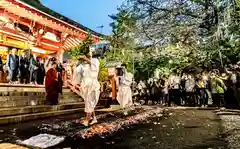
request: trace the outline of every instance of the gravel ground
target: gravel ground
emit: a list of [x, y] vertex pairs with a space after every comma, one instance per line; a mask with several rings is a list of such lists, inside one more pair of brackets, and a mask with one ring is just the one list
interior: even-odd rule
[[[54, 134], [58, 136], [66, 136], [71, 135], [85, 128], [77, 122], [75, 121], [79, 121], [79, 119], [84, 117], [84, 113], [80, 113], [78, 114], [72, 115], [68, 115], [60, 116], [53, 118], [39, 120], [28, 122], [18, 124], [14, 124], [5, 126], [0, 126], [0, 143], [5, 142], [11, 143], [15, 143], [18, 140], [24, 140], [42, 133]], [[115, 114], [113, 114], [102, 112], [97, 112], [99, 117], [98, 122], [101, 123], [108, 121], [113, 121], [123, 117], [126, 117], [123, 112], [119, 111], [115, 111], [117, 112], [110, 112]], [[128, 115], [129, 116], [133, 115], [141, 111], [141, 108], [136, 108], [133, 110], [128, 110], [130, 111]]]
[[18, 124], [13, 124], [5, 126], [0, 126], [0, 143], [4, 142], [11, 143], [15, 143], [16, 140], [22, 140], [27, 139], [33, 136], [37, 135], [42, 132], [37, 128], [41, 125], [44, 124], [62, 123], [60, 122], [65, 121], [66, 121], [79, 118], [80, 116], [84, 116], [84, 114], [82, 113], [80, 114], [71, 115], [65, 116], [59, 116], [54, 118], [38, 120], [29, 122], [26, 122]]
[[[90, 139], [77, 139], [69, 138], [64, 143], [52, 149], [61, 149], [65, 148], [80, 149], [225, 149], [240, 148], [236, 143], [240, 141], [240, 136], [238, 132], [240, 127], [240, 117], [231, 115], [223, 116], [218, 116], [214, 114], [212, 110], [198, 110], [194, 109], [190, 110], [182, 109], [169, 109], [164, 111], [163, 115], [150, 119], [145, 123], [137, 124], [106, 137], [94, 137]], [[6, 142], [11, 142], [18, 139], [23, 139], [39, 134], [42, 130], [37, 129], [42, 121], [37, 121], [28, 123], [1, 127], [0, 139]], [[67, 119], [63, 117], [55, 119], [55, 121], [51, 120], [45, 120], [44, 123], [52, 124], [55, 123], [61, 123]], [[77, 116], [68, 117], [69, 122]]]
[[126, 130], [118, 132], [113, 135], [106, 138], [96, 137], [91, 139], [85, 140], [74, 140], [67, 142], [63, 145], [59, 147], [59, 149], [65, 147], [76, 149], [114, 149], [227, 149], [227, 143], [222, 136], [222, 128], [220, 120], [212, 111], [208, 110], [176, 110], [172, 109], [165, 112], [164, 116], [156, 118], [151, 119], [146, 123], [132, 126]]
[[228, 148], [233, 149], [239, 149], [240, 147], [240, 116], [238, 115], [220, 115], [221, 121], [222, 119], [223, 132], [225, 135], [225, 139], [228, 143]]

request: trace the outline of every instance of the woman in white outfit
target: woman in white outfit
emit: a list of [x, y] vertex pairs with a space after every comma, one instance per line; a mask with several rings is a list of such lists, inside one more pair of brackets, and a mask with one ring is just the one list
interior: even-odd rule
[[[98, 102], [100, 93], [100, 85], [98, 81], [99, 66], [99, 62], [97, 58], [92, 58], [91, 54], [86, 55], [88, 56], [79, 56], [79, 58], [77, 59], [83, 60], [88, 63], [84, 64], [80, 64], [76, 69], [77, 73], [81, 74], [81, 79], [79, 80], [81, 80], [79, 88], [80, 92], [79, 93], [84, 100], [85, 104], [85, 111], [86, 115], [83, 125], [88, 126], [89, 124], [91, 125], [95, 123], [97, 123], [97, 121], [94, 110]], [[92, 123], [89, 123], [91, 119], [92, 118], [93, 118], [91, 122]]]

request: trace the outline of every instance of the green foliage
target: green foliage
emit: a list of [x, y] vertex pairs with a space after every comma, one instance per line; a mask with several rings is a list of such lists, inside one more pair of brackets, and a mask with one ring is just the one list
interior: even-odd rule
[[133, 31], [136, 27], [136, 21], [134, 17], [134, 16], [129, 13], [125, 9], [119, 8], [119, 12], [115, 15], [111, 15], [109, 16], [113, 21], [110, 25], [112, 28], [113, 35], [107, 39], [107, 40], [111, 42], [112, 50], [105, 55], [107, 61], [120, 61], [123, 63], [127, 64], [127, 69], [129, 72], [133, 72], [133, 61], [135, 44], [134, 41], [135, 40]]
[[[113, 20], [112, 26], [113, 30], [113, 34], [110, 39], [113, 50], [107, 54], [107, 60], [119, 60], [130, 65], [130, 70], [134, 70], [135, 77], [147, 79], [149, 77], [153, 77], [156, 69], [160, 70], [161, 74], [168, 74], [174, 71], [181, 72], [184, 68], [193, 66], [210, 68], [235, 63], [240, 60], [240, 22], [239, 0], [207, 0], [188, 0], [184, 1], [172, 0], [167, 1], [163, 0], [151, 0], [147, 1], [131, 0], [126, 0], [127, 5], [124, 5], [118, 9], [118, 14], [110, 16]], [[150, 41], [150, 46], [144, 46], [140, 43], [145, 43]]]
[[240, 0], [235, 0], [237, 4], [238, 8], [240, 8]]
[[98, 78], [100, 82], [103, 82], [108, 80], [108, 68], [105, 67], [105, 60], [101, 59], [99, 59], [100, 66], [99, 67], [99, 74]]
[[88, 34], [85, 40], [82, 41], [79, 46], [75, 47], [72, 49], [71, 50], [71, 56], [74, 60], [75, 59], [79, 56], [82, 55], [87, 55], [89, 52], [89, 48], [93, 43], [92, 39], [91, 41], [91, 36], [92, 35]]
[[186, 50], [176, 46], [170, 45], [161, 49], [161, 50], [158, 55], [148, 55], [144, 54], [144, 56], [136, 61], [135, 64], [135, 74], [136, 80], [143, 79], [147, 79], [151, 77], [154, 77], [155, 73], [156, 70], [160, 71], [161, 76], [165, 75], [169, 75], [173, 71], [177, 72], [181, 72], [185, 67], [190, 66], [191, 66], [192, 62], [191, 53]]

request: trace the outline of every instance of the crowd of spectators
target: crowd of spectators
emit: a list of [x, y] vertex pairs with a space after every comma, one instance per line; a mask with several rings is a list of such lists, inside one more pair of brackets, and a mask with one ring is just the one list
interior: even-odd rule
[[34, 54], [30, 54], [30, 55], [24, 52], [19, 55], [17, 55], [17, 49], [13, 48], [9, 53], [7, 57], [6, 64], [2, 66], [2, 70], [6, 75], [7, 73], [7, 81], [11, 84], [29, 84], [40, 85], [44, 85], [44, 82], [46, 74], [52, 61], [56, 62], [57, 66], [56, 70], [57, 69], [61, 78], [63, 78], [65, 68], [64, 70], [63, 64], [58, 61], [55, 57], [43, 57], [37, 56]]
[[240, 64], [232, 65], [221, 69], [204, 70], [200, 72], [184, 72], [180, 74], [178, 73], [172, 73], [169, 75], [165, 75], [158, 79], [150, 79], [145, 81], [141, 81], [135, 82], [134, 87], [134, 95], [135, 99], [147, 103], [159, 103], [163, 105], [170, 106], [199, 106], [206, 107], [210, 106], [219, 107], [223, 107], [236, 109], [240, 109]]

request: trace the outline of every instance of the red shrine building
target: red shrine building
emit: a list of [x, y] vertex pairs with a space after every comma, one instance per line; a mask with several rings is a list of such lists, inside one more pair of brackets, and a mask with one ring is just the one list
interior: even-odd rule
[[63, 59], [63, 55], [64, 51], [68, 51], [72, 48], [77, 46], [83, 40], [84, 40], [89, 32], [91, 33], [91, 37], [94, 42], [97, 43], [101, 42], [103, 36], [100, 34], [56, 12], [42, 5], [39, 0], [0, 0], [0, 54], [4, 62], [9, 50], [14, 47], [17, 48], [21, 51], [28, 49], [33, 53], [37, 55], [55, 55], [61, 60]]

